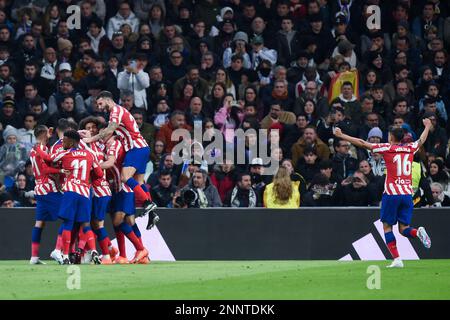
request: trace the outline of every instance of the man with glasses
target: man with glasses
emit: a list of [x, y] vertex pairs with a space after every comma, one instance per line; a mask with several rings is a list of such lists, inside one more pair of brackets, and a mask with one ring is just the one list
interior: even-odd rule
[[350, 143], [346, 141], [334, 138], [333, 145], [335, 152], [332, 161], [333, 171], [337, 174], [344, 178], [344, 179], [353, 174], [358, 168], [358, 162], [356, 158], [351, 157], [350, 150]]
[[180, 51], [174, 50], [170, 52], [169, 60], [170, 60], [167, 64], [163, 66], [163, 73], [164, 77], [172, 83], [174, 83], [178, 80], [186, 75], [187, 70], [182, 53]]
[[314, 81], [307, 81], [306, 84], [305, 89], [300, 96], [296, 99], [293, 111], [297, 116], [303, 110], [306, 100], [311, 99], [315, 102], [316, 106], [316, 113], [318, 117], [326, 117], [328, 113], [329, 109], [327, 98], [323, 95], [319, 95], [318, 84]]

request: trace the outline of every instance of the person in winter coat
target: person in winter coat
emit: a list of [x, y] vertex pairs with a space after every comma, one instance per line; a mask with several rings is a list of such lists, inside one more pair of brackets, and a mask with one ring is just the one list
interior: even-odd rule
[[193, 174], [192, 178], [188, 185], [181, 190], [181, 194], [187, 190], [191, 190], [195, 192], [195, 199], [192, 207], [200, 208], [215, 207], [222, 207], [222, 202], [219, 193], [217, 189], [211, 182], [208, 176], [206, 171], [200, 170]]
[[235, 186], [235, 174], [234, 167], [231, 162], [228, 162], [215, 166], [214, 171], [210, 177], [212, 184], [217, 188], [222, 201], [224, 204], [226, 198], [228, 194]]
[[14, 177], [16, 173], [21, 172], [25, 168], [25, 164], [28, 157], [26, 149], [23, 145], [17, 141], [18, 134], [17, 129], [13, 127], [8, 125], [3, 132], [3, 138], [5, 142], [0, 148], [0, 174], [7, 176]]
[[147, 95], [146, 90], [150, 85], [150, 79], [148, 73], [144, 71], [143, 65], [143, 61], [141, 60], [139, 55], [134, 55], [129, 58], [127, 66], [125, 66], [125, 70], [119, 73], [117, 80], [117, 85], [120, 90], [131, 90], [134, 94], [134, 103], [136, 107], [141, 108], [147, 109]]
[[131, 10], [130, 5], [126, 2], [122, 2], [119, 7], [118, 13], [113, 17], [109, 21], [107, 27], [107, 36], [111, 40], [114, 33], [120, 31], [120, 27], [124, 24], [128, 24], [132, 27], [132, 32], [138, 32], [139, 20], [136, 16]]
[[240, 125], [244, 117], [244, 114], [241, 105], [233, 105], [233, 95], [227, 94], [224, 99], [224, 103], [222, 109], [221, 107], [214, 117], [214, 122], [220, 131], [224, 134], [226, 143], [232, 144], [234, 140], [234, 132]]
[[252, 187], [252, 183], [250, 174], [246, 173], [242, 173], [237, 180], [236, 186], [229, 191], [223, 204], [228, 207], [243, 208], [262, 207], [261, 199], [259, 195]]
[[332, 159], [333, 171], [335, 172], [344, 178], [346, 178], [351, 175], [357, 170], [358, 166], [357, 159], [351, 157], [349, 153], [350, 143], [346, 141], [335, 138], [333, 144], [333, 148], [334, 146], [335, 153]]
[[175, 195], [177, 189], [174, 183], [173, 185], [171, 172], [168, 170], [164, 170], [159, 172], [158, 177], [159, 182], [157, 186], [151, 188], [150, 192], [152, 196], [153, 201], [157, 204], [158, 207], [168, 207], [172, 200]]

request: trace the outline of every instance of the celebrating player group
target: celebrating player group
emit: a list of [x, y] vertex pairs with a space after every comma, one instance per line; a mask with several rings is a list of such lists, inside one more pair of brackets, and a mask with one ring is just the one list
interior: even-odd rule
[[[36, 222], [32, 232], [32, 241], [31, 264], [44, 264], [39, 258], [39, 249], [42, 231], [46, 222], [62, 220], [58, 233], [55, 250], [49, 255], [60, 264], [87, 263], [104, 264], [149, 263], [149, 253], [142, 243], [140, 231], [135, 221], [135, 198], [144, 203], [144, 214], [149, 216], [147, 229], [152, 228], [160, 219], [155, 212], [156, 206], [152, 201], [149, 191], [144, 183], [144, 174], [151, 150], [144, 140], [132, 115], [124, 108], [116, 104], [111, 93], [104, 90], [96, 97], [98, 109], [108, 111], [110, 115], [108, 127], [99, 131], [100, 123], [95, 117], [89, 117], [82, 120], [78, 129], [74, 123], [61, 118], [55, 131], [59, 139], [50, 149], [47, 145], [53, 131], [42, 124], [35, 128], [37, 143], [29, 153], [36, 181], [35, 193], [37, 202], [36, 211]], [[119, 249], [113, 246], [104, 225], [105, 216], [109, 212], [111, 216]], [[125, 237], [129, 239], [136, 249], [135, 257], [130, 261], [126, 258]], [[101, 257], [96, 249], [96, 238], [101, 249]]]

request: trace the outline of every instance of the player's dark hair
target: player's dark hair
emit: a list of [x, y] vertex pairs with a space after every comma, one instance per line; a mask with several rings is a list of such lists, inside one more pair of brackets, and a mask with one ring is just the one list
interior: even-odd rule
[[88, 117], [82, 119], [79, 124], [79, 128], [80, 130], [84, 130], [87, 124], [90, 123], [94, 123], [97, 127], [99, 130], [101, 126], [101, 124], [97, 117], [92, 116], [88, 116]]
[[76, 123], [65, 118], [62, 118], [58, 120], [57, 130], [61, 132], [65, 132], [69, 130], [69, 129], [76, 130], [78, 129], [78, 125]]
[[403, 128], [400, 128], [391, 126], [389, 129], [389, 132], [393, 137], [396, 143], [397, 142], [401, 142], [404, 137], [405, 132]]
[[47, 133], [48, 128], [46, 127], [48, 126], [43, 125], [39, 125], [34, 129], [34, 133], [35, 137], [39, 137], [41, 135], [45, 133]]
[[73, 140], [78, 144], [81, 139], [80, 134], [75, 130], [69, 130], [64, 133], [64, 136]]
[[97, 95], [96, 100], [98, 100], [104, 98], [114, 100], [113, 95], [111, 92], [104, 90], [106, 91], [102, 91]]

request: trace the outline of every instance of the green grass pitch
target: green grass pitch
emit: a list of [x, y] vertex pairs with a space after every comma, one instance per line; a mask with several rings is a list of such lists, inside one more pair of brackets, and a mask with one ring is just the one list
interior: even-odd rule
[[[153, 262], [148, 265], [83, 265], [79, 266], [81, 288], [77, 290], [69, 290], [66, 284], [69, 276], [67, 266], [60, 266], [49, 260], [47, 265], [30, 266], [27, 261], [0, 261], [0, 299], [169, 299], [181, 300], [200, 299], [339, 299], [450, 299], [450, 260], [422, 260], [420, 261], [405, 261], [405, 269], [386, 269], [387, 261], [366, 262], [358, 261], [343, 262], [335, 261], [197, 261]], [[367, 272], [370, 265], [379, 266], [381, 288], [369, 290], [366, 285], [371, 274]]]

